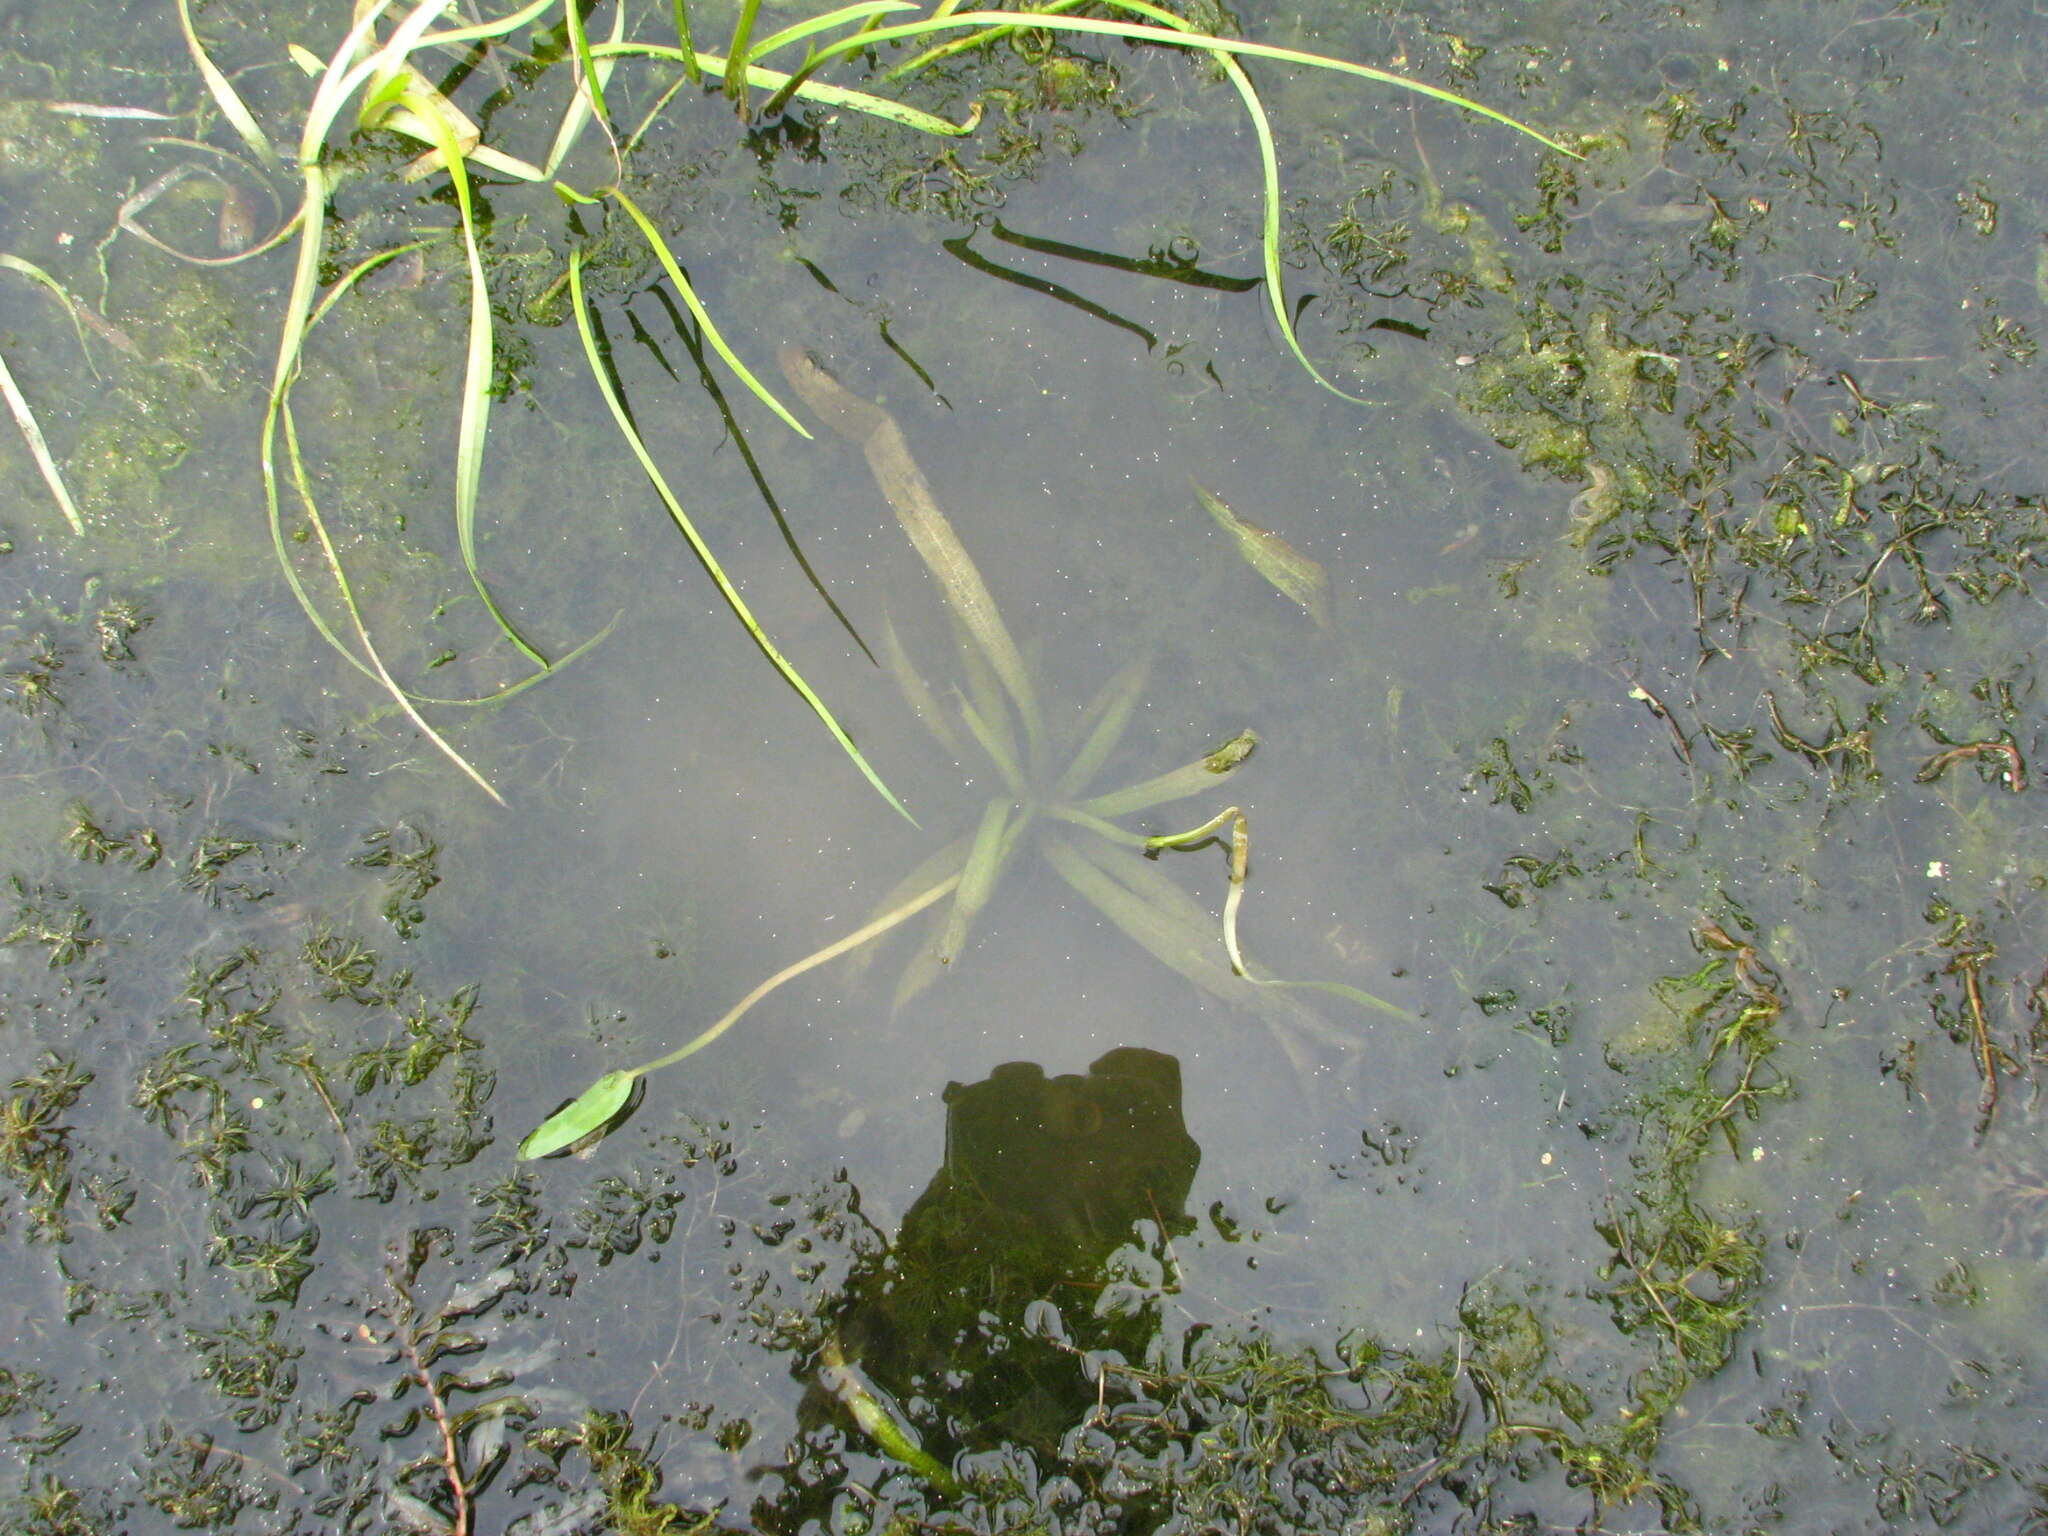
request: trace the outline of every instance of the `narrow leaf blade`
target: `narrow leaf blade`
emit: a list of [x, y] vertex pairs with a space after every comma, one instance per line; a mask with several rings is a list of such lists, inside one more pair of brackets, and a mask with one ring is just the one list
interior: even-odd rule
[[66, 486], [60, 470], [28, 403], [5, 364], [4, 358], [0, 358], [0, 393], [16, 423], [44, 481], [75, 535], [84, 537], [85, 529], [81, 516]]
[[949, 965], [964, 945], [971, 924], [991, 895], [999, 874], [1005, 847], [1004, 832], [1014, 806], [1008, 800], [996, 799], [988, 803], [977, 832], [936, 949], [936, 957], [942, 965]]
[[676, 524], [720, 590], [727, 603], [765, 655], [814, 712], [853, 763], [887, 803], [915, 827], [917, 821], [884, 782], [821, 699], [766, 634], [659, 471], [612, 384], [591, 323], [582, 282], [582, 253], [580, 247], [571, 252], [570, 275], [572, 308], [591, 374], [622, 435]]

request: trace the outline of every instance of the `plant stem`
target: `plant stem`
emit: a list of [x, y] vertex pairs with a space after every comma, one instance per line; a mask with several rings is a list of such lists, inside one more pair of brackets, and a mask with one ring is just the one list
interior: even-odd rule
[[922, 911], [952, 891], [960, 882], [961, 874], [955, 873], [847, 936], [799, 960], [760, 983], [719, 1020], [681, 1048], [630, 1071], [633, 1078], [644, 1076], [680, 1061], [716, 1041], [758, 1001], [788, 981], [855, 948]]

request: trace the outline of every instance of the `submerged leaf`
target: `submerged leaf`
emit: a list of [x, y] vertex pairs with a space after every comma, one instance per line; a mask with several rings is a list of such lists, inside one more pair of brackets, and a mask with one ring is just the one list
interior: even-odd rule
[[[947, 877], [961, 874], [972, 843], [972, 834], [966, 834], [950, 842], [927, 857], [870, 908], [866, 915], [867, 921], [873, 921], [899, 906], [918, 892]], [[872, 946], [854, 952], [842, 971], [849, 985], [856, 983], [866, 972], [881, 947]], [[932, 945], [920, 945], [920, 952], [929, 952]]]
[[957, 1496], [961, 1487], [951, 1473], [919, 1445], [910, 1426], [888, 1400], [865, 1381], [856, 1367], [847, 1360], [836, 1334], [819, 1351], [818, 1383], [845, 1406], [862, 1432], [894, 1460], [915, 1470], [948, 1496]]
[[965, 756], [963, 743], [941, 711], [934, 695], [909, 658], [892, 623], [885, 614], [882, 629], [883, 659], [913, 713], [932, 734], [942, 748], [957, 760]]
[[1110, 679], [1089, 709], [1091, 723], [1081, 747], [1054, 787], [1053, 800], [1064, 801], [1085, 790], [1124, 735], [1142, 693], [1149, 670], [1149, 662], [1142, 659], [1129, 664]]
[[569, 1104], [551, 1115], [519, 1144], [518, 1155], [522, 1160], [544, 1157], [570, 1145], [597, 1130], [617, 1114], [630, 1097], [637, 1072], [614, 1070], [606, 1073]]
[[1230, 773], [1248, 759], [1257, 746], [1258, 737], [1248, 729], [1196, 761], [1128, 787], [1081, 802], [1077, 809], [1097, 817], [1108, 818], [1137, 813], [1211, 789], [1219, 777]]
[[0, 358], [0, 397], [4, 399], [47, 486], [75, 535], [83, 537], [85, 530], [83, 522], [27, 400], [21, 393], [4, 361]]
[[1040, 716], [1031, 677], [977, 566], [968, 554], [912, 455], [898, 423], [884, 408], [851, 392], [813, 355], [800, 347], [784, 346], [777, 356], [786, 377], [808, 406], [836, 432], [861, 447], [877, 483], [914, 548], [938, 584], [946, 604], [983, 653], [1017, 706], [1035, 760], [1040, 736]]
[[1328, 577], [1320, 564], [1297, 551], [1279, 535], [1241, 520], [1226, 503], [1198, 482], [1191, 482], [1203, 505], [1220, 527], [1232, 536], [1245, 560], [1276, 589], [1302, 607], [1319, 627], [1328, 627]]
[[1029, 794], [1025, 773], [1017, 762], [1013, 744], [1007, 738], [1007, 716], [998, 709], [991, 715], [978, 708], [972, 700], [963, 698], [960, 705], [963, 718], [971, 733], [1003, 777], [1012, 794], [1021, 800]]
[[964, 945], [969, 928], [993, 891], [1008, 845], [1003, 835], [1013, 809], [1011, 802], [997, 798], [988, 804], [977, 832], [937, 946], [936, 957], [941, 964], [950, 964]]
[[910, 956], [898, 978], [891, 1002], [891, 1014], [898, 1013], [927, 988], [937, 981], [945, 969], [940, 963], [934, 945], [920, 945]]

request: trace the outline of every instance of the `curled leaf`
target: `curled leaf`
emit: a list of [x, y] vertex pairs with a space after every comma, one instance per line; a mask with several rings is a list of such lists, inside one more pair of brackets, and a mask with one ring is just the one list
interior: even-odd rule
[[[1249, 821], [1239, 806], [1228, 807], [1197, 827], [1186, 832], [1148, 838], [1144, 846], [1149, 857], [1170, 848], [1195, 848], [1228, 832], [1229, 866], [1229, 889], [1223, 913], [1223, 937], [1232, 972], [1241, 977], [1248, 976], [1237, 936], [1237, 919], [1249, 866]], [[1226, 748], [1213, 756], [1224, 757]]]

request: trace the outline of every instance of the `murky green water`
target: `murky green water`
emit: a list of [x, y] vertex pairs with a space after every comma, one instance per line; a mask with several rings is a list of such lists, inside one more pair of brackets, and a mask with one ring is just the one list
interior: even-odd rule
[[[419, 706], [508, 803], [496, 806], [314, 630], [272, 553], [257, 446], [293, 267], [290, 245], [234, 266], [184, 263], [128, 227], [201, 257], [277, 228], [301, 193], [220, 122], [168, 15], [29, 4], [0, 29], [0, 246], [62, 282], [87, 315], [0, 271], [0, 349], [64, 471], [87, 531], [74, 538], [12, 431], [0, 453], [0, 873], [11, 878], [0, 991], [0, 1525], [29, 1532], [224, 1531], [2018, 1531], [2042, 1526], [2044, 908], [2041, 334], [2048, 299], [2039, 16], [2018, 5], [1587, 6], [1254, 8], [1225, 32], [1407, 71], [1573, 138], [1585, 161], [1368, 83], [1253, 62], [1283, 172], [1282, 245], [1303, 348], [1361, 407], [1320, 388], [1287, 353], [1262, 292], [1257, 145], [1231, 88], [1198, 63], [1099, 39], [1030, 37], [886, 90], [981, 129], [956, 142], [813, 106], [749, 136], [720, 99], [684, 88], [631, 154], [626, 182], [740, 355], [777, 390], [776, 348], [806, 345], [892, 414], [1024, 652], [1056, 763], [1120, 668], [1149, 658], [1145, 688], [1096, 791], [1166, 772], [1253, 728], [1258, 751], [1213, 792], [1121, 820], [1143, 836], [1181, 831], [1236, 803], [1252, 831], [1240, 935], [1255, 972], [1367, 990], [1413, 1018], [1229, 978], [1224, 850], [1095, 853], [1114, 881], [1165, 880], [1204, 911], [1206, 991], [1108, 918], [1039, 843], [1021, 843], [957, 957], [896, 1008], [926, 926], [799, 977], [645, 1094], [589, 1156], [518, 1162], [518, 1138], [598, 1075], [680, 1046], [767, 976], [857, 928], [1008, 789], [964, 726], [935, 741], [878, 657], [890, 626], [948, 716], [974, 691], [939, 597], [855, 445], [792, 434], [711, 359], [625, 216], [479, 172], [498, 356], [476, 548], [494, 597], [550, 657], [614, 627], [555, 678], [485, 707]], [[399, 178], [414, 145], [339, 132], [324, 283], [375, 251], [433, 236], [350, 293], [313, 334], [292, 403], [308, 479], [379, 654], [417, 695], [487, 698], [528, 673], [463, 572], [453, 463], [469, 291], [448, 177]], [[890, 812], [730, 615], [606, 414], [561, 289], [577, 244], [607, 365], [661, 469], [758, 616], [920, 822]], [[434, 56], [435, 81], [509, 154], [542, 159], [571, 90], [561, 39], [519, 33], [512, 48]], [[334, 51], [345, 22], [214, 5], [197, 27], [277, 143], [293, 145], [312, 90], [284, 50]], [[1327, 625], [1270, 587], [1197, 500], [1195, 480], [1328, 573]], [[327, 623], [359, 642], [287, 479], [283, 546]], [[627, 63], [606, 88], [615, 121], [638, 125], [675, 77]], [[615, 172], [589, 137], [558, 175], [594, 194]], [[724, 49], [731, 13], [698, 9], [698, 46]], [[663, 7], [626, 35], [674, 39]]]

